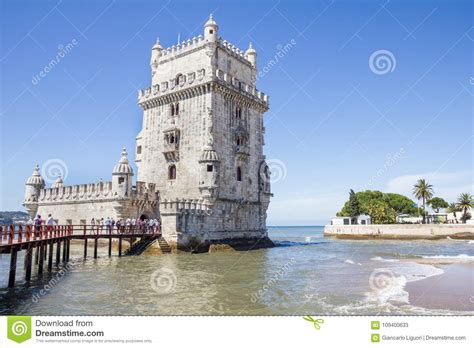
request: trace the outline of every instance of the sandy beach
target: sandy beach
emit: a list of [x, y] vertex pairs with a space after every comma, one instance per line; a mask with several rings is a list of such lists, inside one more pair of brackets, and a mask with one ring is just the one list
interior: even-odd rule
[[445, 309], [470, 312], [474, 312], [474, 261], [463, 259], [415, 259], [419, 263], [430, 264], [436, 267], [443, 269], [444, 273], [436, 276], [431, 277], [421, 280], [407, 283], [406, 290], [409, 294], [409, 301], [411, 305], [431, 309]]

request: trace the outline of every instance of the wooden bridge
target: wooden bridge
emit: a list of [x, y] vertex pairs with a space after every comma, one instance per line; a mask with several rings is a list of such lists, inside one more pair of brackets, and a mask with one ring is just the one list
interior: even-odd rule
[[[14, 287], [17, 267], [17, 253], [25, 249], [25, 279], [28, 283], [31, 278], [34, 250], [35, 254], [34, 262], [38, 267], [38, 275], [43, 274], [44, 263], [47, 262], [47, 270], [52, 271], [54, 251], [55, 248], [55, 264], [60, 265], [62, 255], [62, 262], [68, 262], [70, 253], [70, 241], [75, 239], [84, 241], [83, 257], [87, 259], [88, 241], [92, 240], [94, 244], [93, 258], [97, 258], [98, 240], [103, 239], [108, 240], [108, 256], [112, 256], [112, 239], [118, 240], [118, 256], [122, 256], [122, 239], [130, 239], [129, 255], [143, 251], [143, 246], [149, 245], [152, 241], [159, 238], [161, 234], [159, 229], [146, 226], [121, 226], [120, 228], [104, 226], [68, 225], [44, 226], [0, 225], [0, 254], [10, 254], [10, 263], [8, 287]], [[159, 243], [166, 243], [161, 237]]]

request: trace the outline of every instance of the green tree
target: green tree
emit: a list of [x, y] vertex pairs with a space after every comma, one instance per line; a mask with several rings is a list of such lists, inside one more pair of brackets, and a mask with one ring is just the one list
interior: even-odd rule
[[393, 193], [383, 193], [383, 200], [387, 202], [389, 206], [395, 210], [399, 214], [408, 214], [413, 215], [417, 213], [417, 208], [415, 202], [407, 197], [399, 194]]
[[473, 197], [471, 194], [467, 193], [463, 193], [459, 196], [458, 200], [457, 205], [459, 209], [463, 212], [461, 219], [464, 224], [470, 217], [468, 210], [474, 207], [474, 202]]
[[348, 204], [347, 212], [348, 216], [352, 217], [356, 217], [360, 215], [361, 214], [361, 210], [360, 203], [357, 196], [355, 192], [351, 189], [349, 195], [349, 206]]
[[397, 212], [392, 208], [388, 204], [388, 203], [382, 200], [375, 200], [370, 202], [367, 206], [368, 214], [372, 218], [372, 223], [377, 224], [392, 224], [396, 222]]
[[428, 183], [425, 179], [419, 179], [415, 185], [414, 186], [413, 193], [417, 199], [422, 199], [422, 203], [424, 211], [423, 215], [423, 219], [422, 221], [424, 225], [426, 222], [426, 201], [432, 198], [434, 193], [432, 185]]
[[436, 211], [436, 213], [439, 213], [439, 209], [442, 208], [448, 208], [449, 204], [442, 198], [438, 197], [434, 197], [426, 202], [432, 207], [432, 209]]
[[[383, 193], [380, 191], [375, 191], [368, 190], [355, 193], [356, 197], [359, 202], [360, 209], [359, 214], [364, 214], [362, 213], [368, 214], [368, 205], [372, 202], [379, 201], [383, 201], [387, 203], [389, 207], [395, 210], [399, 214], [406, 214], [415, 215], [417, 211], [416, 205], [414, 201], [405, 196], [393, 193]], [[349, 199], [345, 203], [340, 212], [337, 213], [337, 216], [352, 216], [349, 211], [351, 211], [350, 206], [351, 204]]]
[[454, 203], [450, 203], [446, 210], [448, 213], [452, 213], [454, 216], [454, 218], [457, 224], [458, 221], [457, 220], [456, 212], [459, 212], [459, 208], [457, 204], [453, 202]]

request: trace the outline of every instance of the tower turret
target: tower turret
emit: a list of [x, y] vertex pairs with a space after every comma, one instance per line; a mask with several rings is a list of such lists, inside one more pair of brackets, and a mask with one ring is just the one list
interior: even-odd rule
[[163, 49], [161, 45], [160, 44], [159, 38], [157, 38], [157, 40], [155, 44], [152, 48], [150, 64], [151, 69], [152, 73], [152, 77], [155, 74], [158, 66], [158, 60], [161, 50]]
[[120, 197], [127, 197], [131, 195], [132, 185], [133, 170], [129, 162], [127, 152], [125, 148], [122, 148], [121, 158], [114, 168], [112, 174], [112, 189], [115, 194]]
[[214, 19], [212, 14], [210, 14], [208, 21], [205, 23], [204, 28], [204, 37], [206, 41], [214, 42], [217, 41], [218, 35], [218, 26]]
[[255, 50], [252, 45], [252, 43], [249, 43], [249, 47], [245, 53], [245, 55], [248, 61], [251, 63], [252, 67], [256, 68], [256, 63], [257, 55]]
[[23, 205], [27, 210], [31, 218], [35, 217], [38, 207], [38, 199], [40, 194], [40, 190], [45, 187], [45, 182], [40, 173], [40, 169], [39, 165], [36, 165], [34, 170], [32, 174], [28, 179], [26, 183], [24, 202]]
[[52, 188], [59, 188], [63, 186], [63, 181], [61, 175], [58, 175], [57, 179], [55, 181], [51, 187]]

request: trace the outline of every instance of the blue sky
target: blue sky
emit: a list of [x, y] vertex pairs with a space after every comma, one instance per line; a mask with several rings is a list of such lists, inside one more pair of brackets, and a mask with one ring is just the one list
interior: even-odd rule
[[[346, 200], [349, 189], [375, 189], [409, 194], [417, 178], [425, 177], [433, 184], [436, 193], [451, 201], [461, 192], [473, 192], [473, 42], [472, 5], [466, 1], [156, 1], [3, 1], [1, 13], [1, 107], [0, 210], [21, 209], [25, 181], [36, 163], [53, 166], [58, 163], [67, 169], [66, 183], [75, 184], [108, 180], [123, 145], [132, 151], [135, 137], [141, 127], [142, 112], [136, 102], [137, 89], [150, 84], [149, 51], [158, 36], [165, 47], [175, 44], [179, 33], [182, 40], [199, 35], [210, 12], [214, 13], [221, 36], [245, 50], [251, 40], [258, 54], [258, 69], [265, 72], [258, 82], [258, 88], [270, 95], [270, 111], [265, 115], [266, 137], [265, 153], [274, 174], [273, 190], [275, 195], [270, 207], [268, 224], [325, 224]], [[64, 46], [72, 43], [72, 49], [39, 81], [32, 82]], [[383, 62], [385, 56], [388, 66], [369, 65], [370, 61]], [[291, 47], [282, 53], [283, 46]]]

